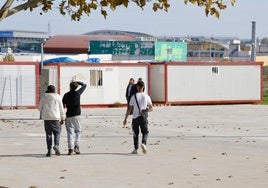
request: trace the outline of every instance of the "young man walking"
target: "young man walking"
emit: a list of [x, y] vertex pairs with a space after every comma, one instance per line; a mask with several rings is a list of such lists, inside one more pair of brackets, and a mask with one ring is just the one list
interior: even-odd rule
[[134, 149], [131, 154], [138, 154], [139, 144], [139, 130], [141, 130], [142, 136], [142, 143], [141, 145], [142, 151], [145, 155], [147, 152], [147, 146], [146, 148], [147, 143], [148, 133], [149, 133], [148, 128], [148, 122], [147, 115], [144, 116], [143, 113], [148, 114], [146, 113], [153, 110], [152, 103], [150, 96], [149, 96], [143, 92], [144, 90], [144, 82], [142, 81], [138, 81], [136, 85], [137, 85], [137, 93], [132, 96], [129, 103], [123, 124], [124, 125], [126, 125], [128, 116], [129, 116], [131, 111], [133, 110], [132, 128], [133, 132]]
[[[82, 127], [80, 117], [81, 113], [80, 98], [81, 94], [83, 93], [86, 88], [87, 85], [85, 83], [77, 81], [72, 81], [70, 84], [70, 91], [64, 94], [62, 102], [63, 102], [63, 106], [67, 108], [65, 124], [66, 126], [68, 142], [68, 155], [72, 155], [74, 151], [76, 154], [80, 154], [79, 144], [81, 139]], [[78, 90], [76, 89], [80, 86], [81, 86]]]
[[41, 99], [39, 103], [39, 109], [41, 117], [44, 121], [44, 125], [46, 134], [46, 138], [47, 148], [48, 152], [47, 152], [46, 156], [49, 157], [51, 156], [52, 140], [52, 135], [54, 135], [54, 145], [53, 149], [55, 150], [55, 154], [59, 156], [60, 155], [59, 146], [61, 129], [61, 125], [62, 125], [65, 118], [63, 106], [61, 98], [59, 94], [55, 93], [55, 88], [53, 85], [49, 85], [46, 92], [41, 98]]

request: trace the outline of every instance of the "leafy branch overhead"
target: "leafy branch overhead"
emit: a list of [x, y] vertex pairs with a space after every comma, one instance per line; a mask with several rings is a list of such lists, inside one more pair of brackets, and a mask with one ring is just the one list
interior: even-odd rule
[[[69, 15], [71, 18], [71, 20], [79, 21], [84, 14], [89, 16], [92, 11], [99, 10], [102, 15], [106, 18], [108, 14], [107, 12], [109, 9], [115, 11], [117, 7], [122, 6], [127, 8], [130, 3], [133, 3], [142, 9], [149, 4], [153, 7], [151, 8], [155, 11], [161, 10], [168, 11], [170, 4], [169, 0], [7, 0], [0, 3], [0, 7], [2, 3], [3, 4], [0, 10], [0, 21], [20, 11], [27, 10], [40, 9], [40, 14], [45, 13], [50, 10], [54, 9], [58, 9], [62, 15]], [[226, 9], [228, 4], [234, 6], [236, 0], [184, 0], [185, 5], [186, 4], [190, 3], [198, 6], [204, 8], [206, 16], [210, 15], [219, 18], [220, 16], [220, 11]]]

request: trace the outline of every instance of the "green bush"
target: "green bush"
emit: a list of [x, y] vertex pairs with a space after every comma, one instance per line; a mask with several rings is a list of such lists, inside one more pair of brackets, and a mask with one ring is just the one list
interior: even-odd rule
[[263, 99], [262, 103], [264, 104], [268, 104], [268, 95], [267, 91], [264, 95], [263, 93]]

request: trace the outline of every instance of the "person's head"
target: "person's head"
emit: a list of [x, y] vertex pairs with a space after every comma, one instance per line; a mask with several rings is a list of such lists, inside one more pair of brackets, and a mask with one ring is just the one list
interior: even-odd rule
[[74, 91], [78, 88], [79, 84], [76, 82], [72, 81], [70, 84], [70, 90], [73, 91]]
[[134, 84], [135, 82], [134, 78], [130, 78], [129, 83], [130, 84]]
[[55, 86], [53, 85], [49, 85], [47, 88], [46, 94], [47, 93], [55, 93]]
[[138, 81], [137, 84], [137, 88], [138, 92], [144, 91], [143, 90], [143, 89], [145, 85], [143, 81]]
[[139, 79], [138, 77], [138, 81], [142, 81], [144, 80], [140, 77]]

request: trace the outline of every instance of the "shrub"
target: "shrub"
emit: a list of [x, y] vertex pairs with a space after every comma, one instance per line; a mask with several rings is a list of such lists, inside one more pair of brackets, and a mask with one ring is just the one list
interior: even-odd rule
[[3, 61], [7, 62], [11, 62], [15, 61], [15, 59], [13, 55], [11, 54], [7, 54], [3, 57]]

